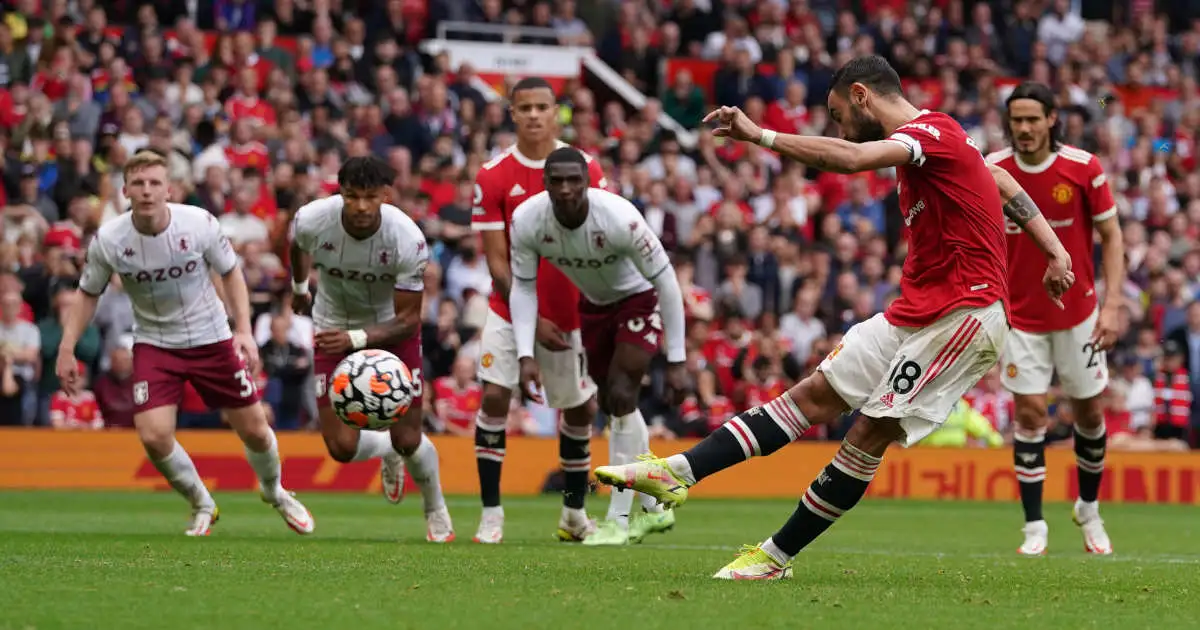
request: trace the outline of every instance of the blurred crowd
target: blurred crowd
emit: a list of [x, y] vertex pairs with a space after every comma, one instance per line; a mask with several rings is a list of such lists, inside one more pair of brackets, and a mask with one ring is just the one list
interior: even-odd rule
[[[98, 225], [126, 210], [120, 165], [139, 148], [168, 155], [175, 202], [200, 205], [216, 214], [243, 259], [265, 364], [260, 382], [279, 428], [299, 429], [311, 425], [311, 397], [294, 394], [311, 383], [311, 321], [287, 312], [286, 239], [291, 212], [308, 201], [336, 192], [336, 171], [344, 157], [372, 153], [383, 156], [399, 171], [393, 200], [423, 226], [436, 261], [427, 268], [424, 332], [427, 412], [432, 429], [470, 434], [480, 395], [473, 373], [491, 279], [470, 226], [474, 172], [516, 140], [503, 102], [481, 91], [475, 69], [421, 53], [417, 45], [443, 20], [547, 27], [558, 37], [476, 34], [474, 40], [593, 46], [601, 58], [651, 99], [634, 111], [589, 76], [562, 85], [563, 138], [600, 159], [613, 189], [636, 203], [673, 253], [686, 301], [693, 394], [680, 408], [664, 404], [660, 369], [650, 377], [642, 405], [658, 436], [703, 436], [741, 409], [777, 395], [816, 366], [849, 327], [883, 309], [896, 293], [905, 248], [893, 172], [846, 175], [808, 170], [757, 147], [719, 142], [707, 133], [677, 135], [658, 123], [663, 111], [691, 131], [713, 104], [741, 106], [752, 118], [778, 131], [836, 135], [823, 103], [834, 69], [855, 54], [884, 54], [899, 70], [916, 105], [951, 113], [988, 152], [1005, 146], [1002, 107], [1005, 90], [1026, 77], [1052, 85], [1059, 96], [1065, 141], [1100, 156], [1118, 200], [1130, 277], [1118, 290], [1124, 300], [1119, 347], [1109, 355], [1113, 385], [1104, 393], [1111, 434], [1135, 448], [1174, 448], [1200, 433], [1200, 171], [1196, 170], [1200, 13], [1187, 1], [1157, 13], [1153, 2], [905, 0], [479, 0], [197, 0], [12, 0], [0, 19], [0, 229], [0, 423], [85, 428], [131, 425], [131, 308], [117, 283], [106, 294], [76, 353], [93, 377], [91, 392], [72, 399], [61, 393], [52, 366], [86, 242]], [[963, 441], [996, 446], [1011, 432], [1012, 402], [991, 373], [963, 403], [996, 433]], [[514, 403], [510, 431], [553, 435], [554, 412]], [[219, 427], [221, 420], [190, 391], [182, 407], [181, 426]], [[1055, 435], [1070, 436], [1069, 405], [1054, 405]], [[835, 426], [810, 438], [840, 438]]]

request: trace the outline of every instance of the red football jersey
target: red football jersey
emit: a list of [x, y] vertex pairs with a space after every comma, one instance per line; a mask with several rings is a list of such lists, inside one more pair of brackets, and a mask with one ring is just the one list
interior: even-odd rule
[[476, 382], [469, 383], [465, 389], [458, 389], [452, 377], [445, 376], [434, 380], [434, 395], [436, 412], [443, 421], [463, 429], [467, 429], [474, 426], [476, 415], [481, 406], [482, 400], [482, 389], [480, 384]]
[[233, 122], [242, 119], [252, 120], [256, 125], [276, 125], [276, 114], [273, 107], [266, 101], [256, 97], [251, 98], [240, 95], [235, 95], [228, 100], [225, 107], [226, 113]]
[[1010, 148], [988, 156], [988, 160], [1009, 172], [1026, 191], [1054, 230], [1072, 259], [1076, 283], [1062, 298], [1065, 309], [1056, 308], [1040, 282], [1046, 267], [1045, 257], [1033, 240], [1011, 221], [1007, 224], [1008, 271], [1010, 282], [1010, 320], [1013, 327], [1023, 331], [1039, 333], [1070, 329], [1087, 319], [1096, 308], [1093, 223], [1116, 216], [1116, 205], [1101, 164], [1093, 154], [1071, 146], [1062, 146], [1042, 165], [1030, 166], [1019, 162]]
[[[508, 243], [512, 214], [516, 207], [531, 196], [544, 190], [543, 174], [544, 160], [534, 161], [522, 155], [515, 145], [483, 166], [476, 177], [472, 226], [476, 231], [504, 230]], [[543, 259], [538, 268], [537, 288], [539, 315], [549, 320], [566, 332], [581, 328], [577, 307], [580, 292], [561, 271]], [[506, 321], [511, 321], [508, 304], [494, 288], [489, 297], [489, 307]], [[607, 184], [598, 161], [586, 155], [592, 187], [606, 188]]]
[[736, 385], [732, 370], [734, 363], [744, 344], [736, 340], [732, 340], [723, 333], [718, 331], [711, 334], [702, 347], [701, 351], [707, 362], [713, 369], [722, 392], [734, 392]]
[[241, 145], [229, 145], [225, 150], [227, 159], [231, 168], [242, 169], [249, 167], [256, 168], [265, 175], [270, 167], [269, 152], [264, 144], [252, 141]]
[[104, 428], [103, 419], [96, 399], [91, 391], [84, 390], [73, 398], [61, 391], [52, 395], [50, 402], [50, 416], [54, 425], [63, 428], [74, 428], [95, 429]]
[[886, 310], [885, 316], [892, 325], [907, 327], [926, 327], [948, 312], [962, 307], [984, 307], [1008, 297], [1002, 204], [996, 184], [978, 147], [955, 120], [943, 113], [923, 111], [918, 117], [898, 128], [888, 139], [905, 145], [913, 153], [910, 162], [898, 168], [898, 190], [902, 215], [907, 228], [908, 253], [903, 266], [899, 298]]

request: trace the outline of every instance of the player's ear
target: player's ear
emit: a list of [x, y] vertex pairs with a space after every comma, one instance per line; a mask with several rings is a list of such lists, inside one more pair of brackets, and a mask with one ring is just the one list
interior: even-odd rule
[[863, 83], [855, 82], [850, 86], [850, 97], [851, 103], [861, 108], [865, 106], [869, 95], [869, 90]]

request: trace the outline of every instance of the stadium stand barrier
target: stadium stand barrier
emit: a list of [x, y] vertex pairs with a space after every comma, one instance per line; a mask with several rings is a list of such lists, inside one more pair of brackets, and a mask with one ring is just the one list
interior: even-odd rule
[[[468, 22], [446, 21], [439, 24], [436, 38], [426, 39], [420, 45], [421, 51], [431, 55], [448, 54], [451, 68], [457, 69], [464, 63], [470, 64], [494, 93], [502, 93], [504, 84], [509, 75], [528, 74], [533, 67], [559, 91], [567, 79], [583, 79], [584, 70], [636, 111], [646, 107], [649, 97], [640, 91], [596, 55], [594, 48], [574, 46], [549, 46], [532, 44], [467, 41], [456, 39], [452, 35], [515, 35], [521, 37], [555, 37], [557, 32], [551, 28], [484, 24]], [[694, 149], [698, 141], [695, 134], [666, 113], [660, 112], [656, 121], [663, 127], [675, 133], [684, 149]]]
[[[166, 490], [165, 482], [148, 460], [133, 433], [119, 430], [100, 432], [54, 432], [25, 429], [1, 429], [0, 434], [0, 489], [95, 489]], [[917, 448], [890, 452], [867, 497], [891, 499], [1014, 501], [1018, 495], [1008, 450], [932, 448]], [[1108, 456], [1100, 500], [1111, 502], [1200, 505], [1200, 453], [1138, 453], [1112, 452]], [[769, 458], [759, 458], [716, 475], [694, 490], [694, 496], [712, 498], [794, 498], [837, 450], [838, 443], [796, 443]], [[378, 492], [378, 462], [339, 464], [328, 457], [320, 434], [279, 433], [286, 487], [297, 491]], [[213, 491], [254, 491], [256, 482], [237, 437], [229, 432], [183, 431], [178, 435]], [[538, 494], [556, 466], [558, 444], [552, 440], [510, 437], [502, 488], [505, 496]], [[441, 458], [442, 483], [447, 494], [473, 495], [478, 492], [473, 438], [434, 436]], [[1066, 501], [1077, 495], [1074, 453], [1067, 448], [1047, 451], [1048, 476], [1045, 491], [1047, 501]], [[657, 453], [670, 453], [691, 445], [685, 441], [654, 441], [650, 446]], [[607, 445], [600, 438], [592, 445], [593, 465], [606, 464]]]

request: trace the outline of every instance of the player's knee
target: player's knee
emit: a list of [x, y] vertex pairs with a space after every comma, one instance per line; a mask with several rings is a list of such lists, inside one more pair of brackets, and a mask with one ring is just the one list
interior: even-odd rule
[[1044, 431], [1048, 423], [1048, 416], [1044, 398], [1039, 396], [1017, 396], [1015, 402], [1015, 420], [1017, 424], [1017, 430], [1025, 434], [1032, 434]]
[[830, 423], [840, 417], [848, 408], [845, 402], [820, 371], [816, 371], [792, 387], [786, 395], [790, 395], [811, 426]]
[[863, 452], [876, 457], [882, 457], [890, 445], [905, 438], [905, 433], [898, 420], [890, 418], [870, 418], [862, 415], [854, 424], [845, 438], [848, 443]]
[[565, 410], [563, 413], [563, 420], [566, 425], [575, 427], [586, 426], [590, 425], [595, 418], [595, 404], [594, 400], [589, 400], [588, 402], [580, 406]]
[[345, 433], [339, 432], [334, 435], [323, 435], [323, 437], [327, 450], [331, 458], [340, 463], [348, 463], [354, 460], [357, 450], [358, 435], [357, 431], [353, 431]]
[[483, 392], [481, 406], [484, 414], [490, 417], [506, 417], [508, 413], [509, 407], [512, 397], [512, 391], [495, 384], [485, 382], [483, 385]]
[[256, 404], [244, 408], [227, 410], [222, 412], [226, 421], [235, 431], [244, 444], [252, 450], [261, 452], [269, 447], [271, 430], [264, 411], [261, 405]]
[[1077, 400], [1073, 402], [1074, 420], [1076, 425], [1085, 430], [1093, 430], [1103, 425], [1104, 421], [1104, 416], [1100, 396], [1091, 399]]
[[420, 445], [422, 437], [422, 426], [418, 423], [408, 423], [402, 421], [392, 426], [390, 433], [391, 441], [394, 449], [398, 452], [404, 455], [412, 455]]

